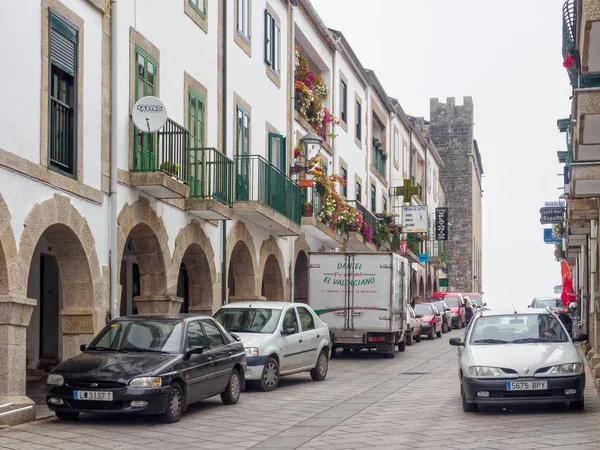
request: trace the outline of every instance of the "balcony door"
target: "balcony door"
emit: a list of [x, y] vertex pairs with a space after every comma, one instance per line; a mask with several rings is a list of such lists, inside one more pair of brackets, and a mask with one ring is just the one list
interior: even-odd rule
[[[136, 48], [136, 74], [135, 97], [136, 101], [146, 96], [156, 96], [156, 62], [145, 52], [139, 48]], [[144, 133], [134, 127], [135, 152], [134, 153], [134, 170], [143, 171], [153, 171], [157, 170], [156, 157], [156, 133]]]
[[250, 198], [250, 185], [249, 181], [250, 175], [250, 160], [249, 156], [250, 152], [250, 118], [249, 113], [239, 106], [237, 107], [236, 142], [236, 200], [241, 201], [248, 201]]
[[274, 133], [268, 133], [268, 158], [270, 163], [276, 170], [268, 170], [266, 180], [268, 188], [265, 191], [268, 197], [268, 204], [280, 211], [284, 211], [290, 206], [286, 204], [287, 193], [286, 172], [286, 140], [284, 136]]

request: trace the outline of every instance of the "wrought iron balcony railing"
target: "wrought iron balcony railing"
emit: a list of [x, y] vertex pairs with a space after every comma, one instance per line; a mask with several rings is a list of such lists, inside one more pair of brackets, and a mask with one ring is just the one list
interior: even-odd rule
[[160, 130], [154, 133], [142, 133], [136, 127], [134, 130], [134, 152], [133, 171], [148, 172], [154, 172], [161, 171], [169, 174], [177, 179], [187, 183], [189, 179], [189, 158], [188, 145], [189, 133], [185, 128], [170, 119], [168, 119], [164, 127]]
[[366, 207], [356, 200], [349, 200], [348, 203], [352, 204], [362, 213], [363, 217], [363, 222], [367, 223], [373, 234], [376, 232], [377, 221], [378, 221], [377, 217], [370, 212]]
[[579, 55], [576, 47], [577, 8], [577, 4], [576, 0], [567, 0], [563, 6], [563, 25], [562, 50], [563, 58], [569, 57], [573, 58], [572, 67], [567, 67], [567, 71], [569, 76], [570, 82], [573, 87], [578, 87], [579, 76], [580, 72]]
[[235, 159], [236, 167], [236, 182], [235, 201], [243, 201], [260, 202], [285, 216], [296, 223], [301, 224], [301, 195], [300, 186], [269, 162], [259, 155], [237, 155]]
[[214, 200], [231, 207], [233, 203], [233, 161], [221, 152], [214, 148], [193, 148], [189, 150], [190, 156], [189, 182], [190, 192], [190, 198], [198, 198], [208, 200]]
[[373, 146], [373, 164], [378, 172], [383, 176], [385, 177], [385, 161], [386, 161], [381, 151], [374, 145]]

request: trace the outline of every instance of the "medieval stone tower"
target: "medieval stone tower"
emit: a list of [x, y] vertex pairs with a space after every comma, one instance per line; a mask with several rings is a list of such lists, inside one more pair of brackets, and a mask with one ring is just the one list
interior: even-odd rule
[[464, 97], [462, 105], [455, 105], [455, 98], [447, 98], [447, 103], [442, 103], [436, 98], [430, 99], [430, 124], [428, 132], [444, 163], [439, 177], [445, 191], [446, 205], [448, 209], [449, 232], [448, 243], [448, 265], [449, 291], [468, 292], [482, 292], [482, 180], [483, 168], [477, 142], [474, 138], [473, 103], [471, 97]]

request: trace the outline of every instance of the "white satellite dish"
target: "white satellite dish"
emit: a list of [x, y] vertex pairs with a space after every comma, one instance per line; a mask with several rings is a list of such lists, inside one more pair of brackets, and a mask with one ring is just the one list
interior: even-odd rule
[[157, 131], [164, 126], [168, 118], [166, 108], [162, 101], [159, 98], [151, 96], [147, 96], [138, 100], [133, 107], [132, 118], [135, 125], [141, 132], [150, 133]]

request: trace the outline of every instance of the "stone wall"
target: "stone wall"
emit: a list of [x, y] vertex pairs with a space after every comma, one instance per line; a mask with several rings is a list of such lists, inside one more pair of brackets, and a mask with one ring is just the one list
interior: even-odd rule
[[[474, 220], [473, 190], [479, 190], [479, 184], [474, 171], [472, 155], [474, 151], [473, 116], [473, 105], [471, 97], [465, 97], [462, 105], [455, 105], [455, 98], [448, 98], [446, 103], [442, 103], [436, 98], [430, 99], [430, 119], [429, 134], [444, 163], [440, 170], [440, 180], [445, 192], [446, 205], [449, 209], [449, 220], [448, 265], [449, 291], [470, 292], [474, 290], [474, 270], [473, 266], [474, 254], [474, 224], [481, 221], [480, 217]], [[481, 215], [479, 207], [477, 213]]]

